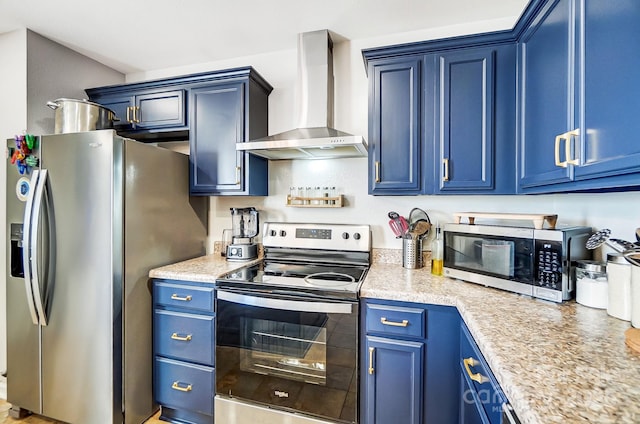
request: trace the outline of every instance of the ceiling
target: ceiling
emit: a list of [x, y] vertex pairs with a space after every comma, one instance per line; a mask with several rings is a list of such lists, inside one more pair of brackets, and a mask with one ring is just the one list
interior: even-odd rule
[[511, 19], [514, 23], [526, 5], [527, 0], [261, 0], [151, 0], [112, 0], [108, 1], [82, 0], [0, 0], [0, 34], [21, 28], [28, 28], [46, 37], [95, 59], [124, 73], [142, 72], [209, 62], [296, 48], [297, 33], [325, 29], [347, 40], [363, 39], [482, 21]]

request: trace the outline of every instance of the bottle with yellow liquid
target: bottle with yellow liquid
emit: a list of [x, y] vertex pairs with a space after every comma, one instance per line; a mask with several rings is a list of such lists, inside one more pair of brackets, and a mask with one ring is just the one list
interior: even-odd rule
[[443, 275], [443, 242], [441, 236], [441, 227], [437, 224], [435, 238], [432, 243], [431, 254], [431, 274], [440, 276]]

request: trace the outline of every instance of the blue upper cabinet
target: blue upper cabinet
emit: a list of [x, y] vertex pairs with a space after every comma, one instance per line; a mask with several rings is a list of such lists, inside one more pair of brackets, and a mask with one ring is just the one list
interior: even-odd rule
[[192, 194], [203, 192], [207, 193], [242, 190], [243, 186], [241, 176], [243, 165], [243, 152], [236, 151], [235, 143], [244, 142], [243, 83], [217, 84], [191, 90], [191, 111], [190, 150], [191, 172], [190, 178]]
[[619, 189], [640, 185], [637, 174], [640, 170], [640, 143], [637, 136], [640, 124], [636, 116], [640, 103], [635, 75], [640, 66], [640, 56], [629, 53], [628, 47], [640, 43], [640, 2], [630, 0], [612, 3], [605, 0], [547, 0], [539, 3], [539, 9], [529, 27], [523, 31], [519, 45], [520, 85], [519, 122], [519, 162], [518, 183], [520, 192], [525, 193]]
[[439, 73], [439, 118], [436, 128], [439, 163], [438, 190], [444, 192], [460, 189], [475, 188], [481, 190], [494, 188], [493, 162], [495, 146], [493, 136], [495, 57], [493, 49], [483, 49], [456, 53], [449, 53], [438, 55]]
[[514, 43], [490, 47], [458, 49], [438, 54], [437, 93], [438, 102], [435, 127], [436, 174], [434, 179], [436, 193], [514, 194], [515, 190], [514, 178], [515, 172], [515, 64], [516, 52]]
[[[446, 194], [515, 194], [515, 124], [516, 56], [515, 42], [501, 35], [478, 36], [477, 40], [438, 41], [369, 50], [362, 53], [368, 62], [369, 92], [369, 193], [377, 195]], [[403, 54], [408, 48], [413, 54]]]
[[422, 114], [424, 61], [422, 56], [413, 56], [399, 59], [369, 62], [369, 77], [370, 75], [369, 103], [369, 194], [420, 194], [424, 187], [421, 180], [423, 174], [421, 156], [423, 149]]
[[238, 195], [263, 196], [268, 195], [268, 163], [266, 159], [243, 152], [236, 151], [236, 144], [268, 135], [268, 97], [273, 88], [250, 66], [144, 82], [86, 89], [90, 99], [112, 109], [120, 120], [114, 125], [119, 134], [143, 141], [189, 141], [190, 153], [190, 195]]
[[86, 90], [91, 100], [113, 110], [119, 120], [114, 123], [114, 128], [121, 134], [137, 139], [168, 138], [176, 137], [176, 133], [180, 131], [184, 133], [188, 130], [187, 121], [187, 88], [174, 86], [169, 89], [164, 85], [157, 86], [153, 83], [141, 83], [95, 88]]
[[519, 187], [523, 190], [530, 188], [571, 181], [573, 168], [557, 166], [555, 160], [555, 152], [562, 153], [557, 159], [564, 163], [566, 147], [571, 145], [557, 137], [570, 131], [576, 126], [573, 112], [575, 91], [575, 75], [572, 43], [575, 31], [575, 23], [571, 0], [557, 0], [547, 3], [539, 13], [533, 24], [523, 35], [519, 44], [519, 52], [520, 72], [519, 77], [520, 95], [519, 114], [520, 136], [520, 152]]
[[190, 192], [194, 195], [240, 195], [263, 196], [268, 195], [268, 160], [236, 149], [236, 144], [268, 135], [268, 96], [272, 88], [262, 77], [250, 68], [243, 68], [227, 74], [221, 73], [218, 80], [191, 87], [189, 104], [190, 116]]
[[182, 89], [177, 90], [163, 91], [139, 95], [135, 97], [135, 124], [136, 128], [163, 128], [182, 127], [186, 125], [186, 90]]
[[577, 2], [577, 12], [583, 19], [579, 34], [580, 54], [580, 99], [578, 122], [581, 130], [579, 151], [576, 156], [578, 163], [574, 170], [577, 181], [594, 178], [621, 176], [618, 182], [612, 180], [611, 185], [640, 184], [639, 178], [628, 174], [640, 172], [640, 82], [637, 77], [640, 66], [640, 56], [636, 50], [640, 44], [640, 3], [636, 0], [619, 0], [613, 3], [606, 0], [582, 0]]

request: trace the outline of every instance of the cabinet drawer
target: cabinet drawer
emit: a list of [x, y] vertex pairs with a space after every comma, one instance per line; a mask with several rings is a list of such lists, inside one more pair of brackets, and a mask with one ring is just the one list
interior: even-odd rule
[[153, 297], [155, 305], [169, 306], [188, 309], [198, 311], [214, 312], [214, 289], [213, 285], [209, 287], [194, 286], [164, 282], [154, 282]]
[[460, 365], [462, 374], [466, 380], [472, 393], [464, 393], [463, 396], [476, 399], [479, 403], [491, 424], [497, 424], [501, 423], [501, 413], [502, 403], [504, 402], [502, 393], [494, 377], [476, 345], [466, 326], [461, 325], [461, 356]]
[[207, 315], [198, 315], [162, 310], [154, 310], [154, 348], [155, 354], [208, 365], [215, 366], [215, 351], [214, 347], [215, 333], [215, 317]]
[[211, 367], [202, 366], [156, 357], [155, 362], [155, 376], [154, 387], [155, 399], [159, 404], [178, 409], [185, 409], [208, 415], [213, 415], [215, 388], [215, 370]]
[[367, 333], [390, 334], [404, 336], [415, 337], [423, 339], [427, 337], [426, 330], [426, 322], [427, 316], [425, 309], [386, 305], [366, 304], [366, 329]]

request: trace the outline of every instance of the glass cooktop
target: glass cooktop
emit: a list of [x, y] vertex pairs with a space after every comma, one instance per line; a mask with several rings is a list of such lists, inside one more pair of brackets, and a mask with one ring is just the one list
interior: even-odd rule
[[278, 291], [302, 290], [308, 292], [326, 292], [358, 294], [362, 282], [368, 270], [368, 266], [352, 265], [336, 265], [271, 262], [265, 261], [230, 272], [218, 278], [217, 283], [219, 287], [240, 287], [273, 291]]

